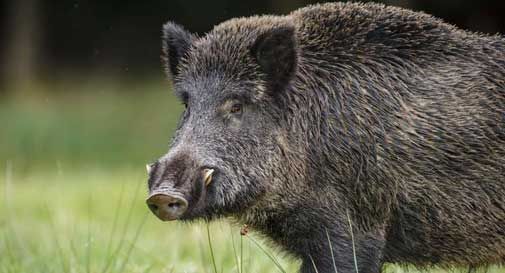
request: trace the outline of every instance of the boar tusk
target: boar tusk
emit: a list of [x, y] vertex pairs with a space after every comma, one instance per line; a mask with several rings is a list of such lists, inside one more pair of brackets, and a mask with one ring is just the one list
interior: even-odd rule
[[212, 181], [212, 175], [214, 171], [213, 169], [205, 169], [204, 172], [204, 181], [206, 186], [208, 186]]
[[146, 164], [146, 168], [147, 174], [149, 174], [151, 170], [152, 169], [150, 164]]

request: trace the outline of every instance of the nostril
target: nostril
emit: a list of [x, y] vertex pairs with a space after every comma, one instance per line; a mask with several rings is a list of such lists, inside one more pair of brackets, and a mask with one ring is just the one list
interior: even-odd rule
[[180, 207], [181, 205], [181, 203], [179, 202], [171, 202], [173, 203], [169, 203], [168, 206], [169, 208], [176, 209]]
[[148, 206], [151, 211], [156, 212], [158, 210], [158, 206], [154, 204], [148, 204]]

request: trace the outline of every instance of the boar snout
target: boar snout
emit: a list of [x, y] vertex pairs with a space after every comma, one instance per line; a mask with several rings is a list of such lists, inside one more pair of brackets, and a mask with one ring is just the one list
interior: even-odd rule
[[169, 221], [178, 219], [188, 208], [188, 202], [181, 196], [175, 193], [165, 192], [159, 192], [151, 195], [147, 198], [146, 202], [149, 208], [160, 220], [165, 221]]
[[183, 219], [193, 211], [198, 208], [205, 205], [205, 198], [207, 190], [211, 185], [217, 172], [217, 169], [208, 165], [204, 164], [193, 154], [178, 152], [172, 152], [171, 154], [147, 166], [147, 170], [149, 178], [149, 195], [146, 201], [148, 207], [160, 220], [167, 221]]

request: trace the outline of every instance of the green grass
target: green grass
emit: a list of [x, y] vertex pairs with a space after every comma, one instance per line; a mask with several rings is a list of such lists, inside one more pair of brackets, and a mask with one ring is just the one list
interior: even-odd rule
[[[87, 273], [144, 272], [189, 273], [194, 272], [217, 273], [296, 272], [300, 262], [285, 257], [277, 251], [268, 247], [257, 234], [240, 235], [238, 226], [222, 221], [209, 224], [200, 222], [187, 224], [177, 222], [163, 223], [150, 214], [145, 204], [146, 190], [145, 164], [165, 153], [182, 107], [174, 98], [166, 86], [146, 83], [89, 82], [44, 84], [33, 90], [21, 91], [0, 100], [0, 234], [0, 272], [83, 272]], [[404, 272], [400, 267], [388, 266], [388, 272]], [[505, 272], [503, 269], [492, 269], [492, 273]]]
[[[296, 272], [300, 262], [284, 257], [276, 250], [268, 248], [256, 233], [240, 236], [239, 227], [224, 221], [220, 221], [209, 224], [198, 222], [193, 223], [161, 222], [149, 213], [144, 201], [146, 196], [144, 168], [118, 170], [112, 171], [90, 168], [72, 171], [22, 174], [17, 172], [15, 166], [6, 163], [1, 171], [0, 204], [0, 272], [112, 272], [156, 272], [177, 273], [204, 272], [209, 273], [232, 272], [242, 273], [255, 272]], [[387, 273], [418, 272], [414, 270], [405, 271], [397, 266], [388, 266]], [[487, 272], [494, 273], [505, 272], [503, 269], [494, 268]], [[430, 272], [448, 272], [441, 270], [431, 270]]]
[[[268, 272], [273, 270], [277, 267], [249, 237], [239, 238], [239, 228], [224, 221], [215, 222], [209, 225], [204, 223], [184, 224], [175, 222], [163, 223], [150, 214], [145, 204], [145, 178], [139, 166], [139, 170], [124, 170], [120, 172], [106, 172], [99, 170], [89, 169], [62, 175], [55, 173], [38, 173], [19, 179], [15, 172], [4, 174], [1, 194], [0, 229], [0, 272], [7, 272], [241, 272]], [[283, 268], [290, 272], [295, 272], [296, 263], [291, 260], [278, 258]], [[239, 250], [242, 254], [239, 258], [234, 250]]]

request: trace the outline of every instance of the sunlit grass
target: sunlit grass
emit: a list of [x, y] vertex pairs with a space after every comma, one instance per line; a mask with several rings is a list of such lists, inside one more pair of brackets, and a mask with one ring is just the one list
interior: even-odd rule
[[[275, 249], [271, 249], [253, 232], [241, 237], [239, 227], [222, 220], [209, 224], [203, 222], [187, 223], [160, 221], [150, 214], [144, 202], [146, 194], [144, 168], [109, 171], [91, 168], [64, 172], [64, 176], [56, 171], [21, 174], [16, 172], [15, 166], [5, 163], [1, 172], [0, 205], [0, 272], [100, 272], [104, 273], [135, 272], [179, 272], [183, 273], [200, 272], [210, 273], [231, 272], [296, 272], [300, 262], [284, 256]], [[388, 265], [386, 272], [419, 272], [413, 269], [405, 270], [399, 267]], [[503, 273], [503, 269], [491, 268], [490, 273]], [[448, 272], [447, 270], [433, 269], [425, 272]], [[458, 269], [449, 272], [466, 272]]]
[[[239, 228], [225, 221], [220, 221], [210, 224], [200, 222], [191, 224], [171, 223], [163, 223], [150, 214], [144, 202], [145, 194], [144, 175], [135, 171], [129, 170], [113, 173], [92, 169], [88, 169], [62, 176], [55, 173], [37, 173], [18, 180], [16, 174], [3, 173], [2, 198], [2, 207], [0, 211], [0, 254], [0, 268], [2, 272], [265, 272], [269, 272], [275, 269], [276, 265], [259, 247], [258, 239], [244, 238], [243, 245], [232, 240], [232, 236], [239, 236]], [[297, 265], [296, 261], [277, 258], [278, 262], [290, 272], [295, 272]], [[239, 249], [240, 254], [233, 250]], [[212, 247], [207, 243], [212, 241]]]

